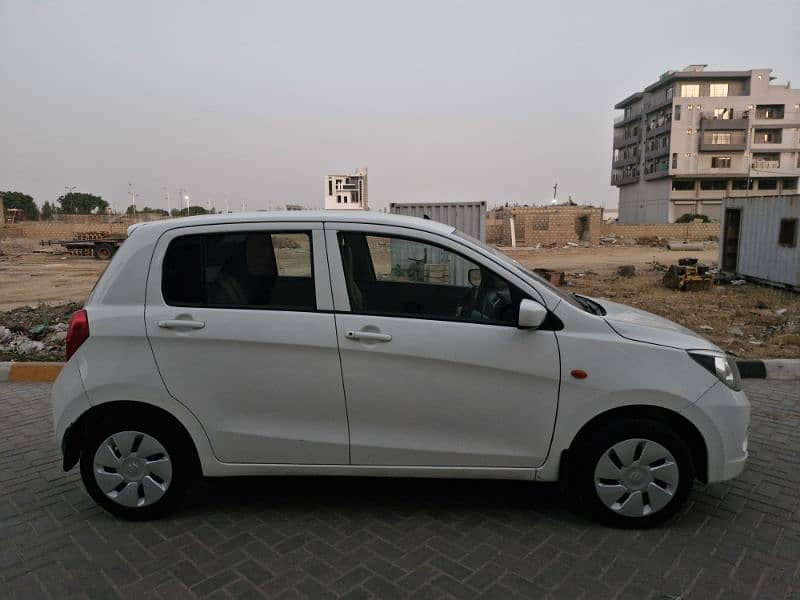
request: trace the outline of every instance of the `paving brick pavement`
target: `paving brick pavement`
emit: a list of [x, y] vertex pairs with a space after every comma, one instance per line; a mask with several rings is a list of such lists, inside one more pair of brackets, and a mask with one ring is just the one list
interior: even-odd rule
[[116, 520], [95, 506], [82, 489], [77, 472], [63, 473], [51, 425], [47, 384], [0, 384], [0, 597], [5, 598], [256, 598], [616, 598], [655, 599], [800, 598], [800, 391], [797, 384], [759, 382], [746, 384], [754, 409], [749, 466], [738, 480], [696, 489], [685, 511], [665, 527], [647, 531], [618, 531], [596, 525], [566, 511], [556, 486], [523, 482], [272, 478], [208, 480], [197, 484], [181, 513], [159, 522], [132, 523]]

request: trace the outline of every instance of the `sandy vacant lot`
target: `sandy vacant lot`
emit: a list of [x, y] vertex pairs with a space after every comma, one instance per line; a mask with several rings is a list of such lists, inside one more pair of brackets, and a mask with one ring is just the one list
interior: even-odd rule
[[60, 255], [35, 254], [26, 253], [0, 256], [0, 310], [7, 310], [24, 305], [35, 305], [40, 303], [61, 304], [68, 302], [82, 302], [86, 297], [107, 265], [108, 261], [99, 261], [92, 258]]

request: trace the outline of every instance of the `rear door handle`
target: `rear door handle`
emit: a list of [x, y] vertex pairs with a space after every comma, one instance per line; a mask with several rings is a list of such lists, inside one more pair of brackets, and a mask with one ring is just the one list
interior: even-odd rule
[[392, 336], [389, 334], [366, 331], [347, 331], [345, 335], [347, 339], [383, 342], [388, 342], [392, 340]]
[[158, 327], [166, 329], [201, 329], [205, 327], [205, 322], [199, 321], [179, 319], [174, 319], [170, 320], [161, 320], [157, 322]]

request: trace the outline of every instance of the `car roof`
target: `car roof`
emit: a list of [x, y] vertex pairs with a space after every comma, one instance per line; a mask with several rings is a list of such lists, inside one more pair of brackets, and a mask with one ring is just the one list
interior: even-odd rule
[[449, 234], [454, 231], [454, 227], [432, 220], [380, 212], [364, 211], [308, 210], [310, 211], [282, 211], [231, 213], [172, 218], [134, 224], [128, 228], [128, 236], [135, 230], [145, 229], [151, 234], [158, 235], [164, 231], [180, 227], [249, 223], [295, 222], [358, 223], [406, 227], [440, 233]]

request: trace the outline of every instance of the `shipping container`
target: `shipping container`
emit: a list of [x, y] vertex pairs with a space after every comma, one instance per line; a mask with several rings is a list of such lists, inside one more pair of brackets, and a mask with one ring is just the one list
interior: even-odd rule
[[421, 218], [427, 217], [432, 220], [452, 226], [465, 233], [484, 242], [486, 238], [485, 226], [486, 222], [486, 202], [464, 202], [462, 203], [390, 203], [390, 213]]
[[800, 235], [800, 195], [775, 196], [727, 198], [723, 204], [720, 249], [720, 267], [722, 271], [769, 284], [800, 290], [800, 247], [798, 243]]
[[[400, 240], [393, 240], [391, 247], [391, 258], [393, 267], [399, 270], [418, 274], [422, 281], [430, 283], [447, 283], [460, 286], [468, 286], [468, 275], [469, 265], [454, 254], [433, 246], [424, 249], [424, 256], [411, 256], [410, 254], [419, 252], [420, 248], [419, 244], [408, 244]], [[467, 202], [463, 203], [390, 203], [390, 213], [421, 218], [426, 218], [452, 226], [466, 234], [485, 242], [486, 202]]]

